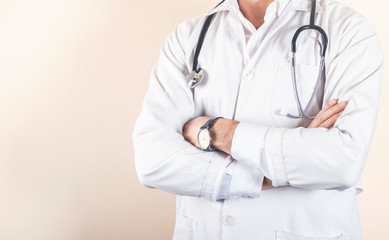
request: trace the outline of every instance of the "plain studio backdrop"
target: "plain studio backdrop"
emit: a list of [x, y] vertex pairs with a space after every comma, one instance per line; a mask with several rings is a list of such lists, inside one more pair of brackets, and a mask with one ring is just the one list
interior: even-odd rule
[[[131, 134], [148, 86], [150, 72], [159, 55], [159, 51], [166, 37], [178, 24], [211, 8], [218, 3], [214, 0], [151, 0], [145, 1], [119, 0], [0, 0], [0, 240], [88, 240], [171, 239], [175, 220], [175, 196], [158, 190], [147, 189], [139, 184], [135, 170]], [[389, 86], [387, 81], [389, 66], [387, 63], [383, 75], [380, 109], [376, 132], [362, 178], [365, 190], [359, 197], [362, 227], [364, 239], [371, 240], [389, 239], [388, 226], [389, 222], [388, 159]], [[389, 56], [388, 2], [379, 0], [342, 0], [368, 18], [376, 28], [386, 56]]]

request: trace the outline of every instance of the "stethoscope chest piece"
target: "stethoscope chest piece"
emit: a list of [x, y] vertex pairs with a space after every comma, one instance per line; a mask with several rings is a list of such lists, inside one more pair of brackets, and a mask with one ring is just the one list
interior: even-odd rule
[[204, 72], [203, 69], [200, 68], [198, 71], [192, 71], [190, 75], [189, 76], [188, 83], [187, 81], [187, 86], [192, 89], [196, 87], [202, 80], [204, 76]]

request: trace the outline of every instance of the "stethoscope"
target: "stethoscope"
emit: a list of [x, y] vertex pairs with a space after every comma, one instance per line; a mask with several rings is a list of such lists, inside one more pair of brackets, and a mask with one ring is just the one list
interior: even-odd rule
[[[292, 118], [301, 118], [314, 119], [316, 116], [307, 116], [307, 113], [310, 108], [312, 104], [320, 83], [321, 76], [325, 70], [325, 55], [327, 48], [328, 42], [328, 38], [326, 32], [320, 27], [315, 24], [316, 0], [312, 0], [311, 12], [310, 17], [310, 21], [309, 25], [305, 25], [297, 29], [292, 39], [291, 45], [292, 57], [291, 61], [292, 68], [291, 68], [294, 93], [299, 110], [300, 114], [299, 115], [295, 115], [288, 113], [285, 115]], [[322, 40], [322, 49], [319, 70], [319, 72], [313, 92], [306, 107], [303, 110], [301, 103], [298, 92], [297, 88], [296, 79], [295, 58], [296, 50], [296, 44], [299, 34], [306, 30], [315, 30], [319, 32], [321, 36]], [[216, 12], [207, 17], [203, 26], [201, 30], [194, 56], [193, 63], [193, 68], [188, 80], [187, 85], [190, 89], [194, 89], [195, 87], [199, 85], [204, 77], [205, 72], [202, 68], [198, 68], [198, 58], [207, 32], [211, 22]], [[216, 7], [225, 1], [224, 0], [216, 6]], [[325, 75], [324, 80], [325, 82]]]

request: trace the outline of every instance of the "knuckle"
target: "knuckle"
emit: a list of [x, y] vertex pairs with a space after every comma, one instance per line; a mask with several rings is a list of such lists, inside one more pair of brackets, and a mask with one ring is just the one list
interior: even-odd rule
[[339, 104], [335, 104], [335, 105], [331, 107], [332, 112], [333, 111], [335, 111], [341, 106]]
[[330, 109], [330, 115], [334, 115], [336, 113], [340, 111], [339, 105], [336, 105]]
[[321, 114], [317, 115], [317, 118], [316, 118], [318, 122], [322, 122], [323, 118], [323, 114]]

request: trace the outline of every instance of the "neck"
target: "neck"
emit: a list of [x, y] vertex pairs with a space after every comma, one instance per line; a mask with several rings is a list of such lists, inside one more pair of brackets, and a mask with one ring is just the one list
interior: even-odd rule
[[264, 22], [264, 17], [266, 13], [267, 8], [273, 0], [238, 0], [239, 6], [241, 11], [246, 19], [250, 21], [254, 26], [257, 30]]

